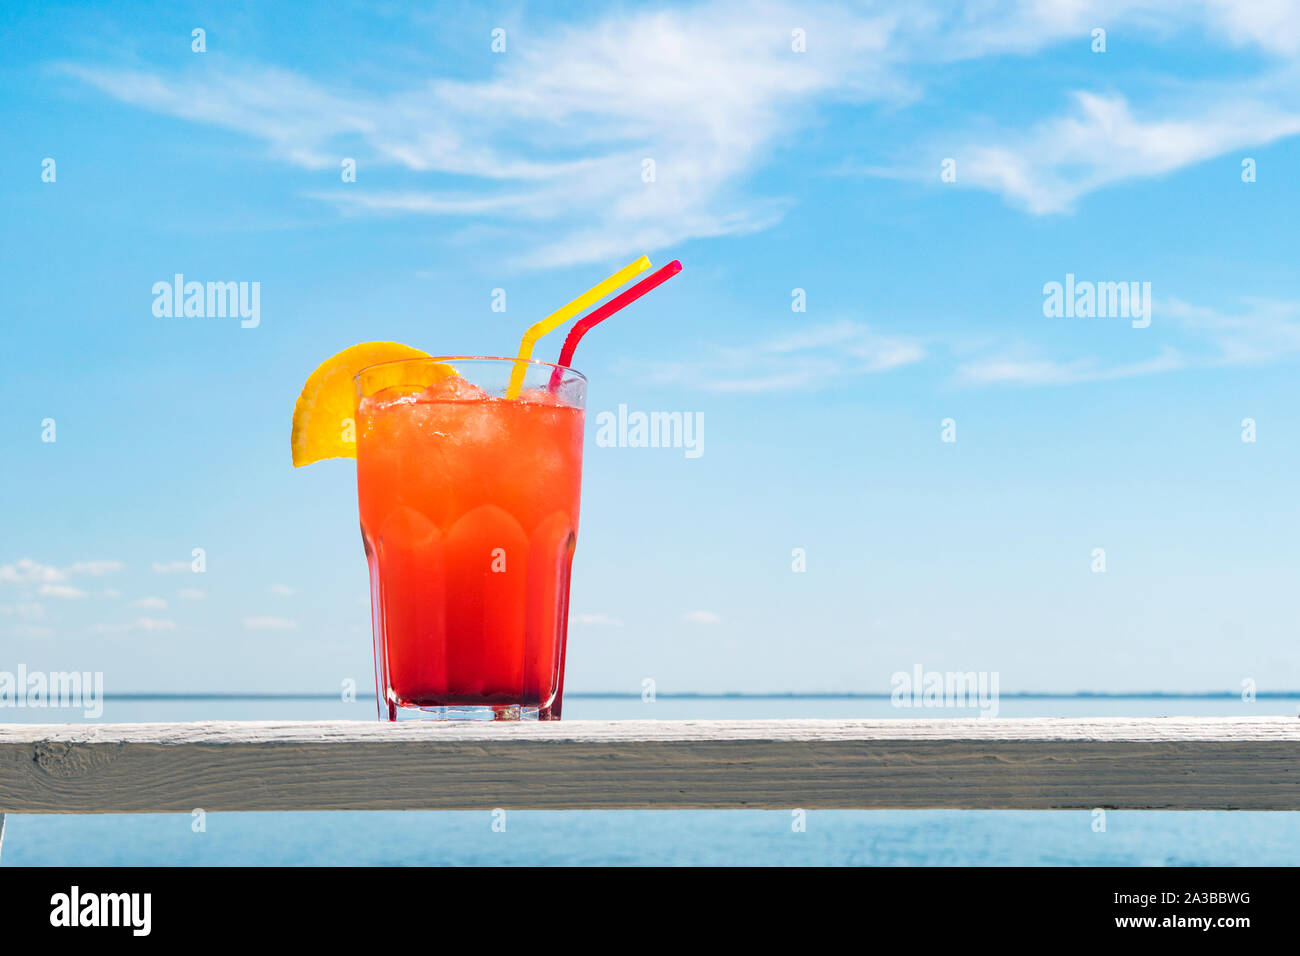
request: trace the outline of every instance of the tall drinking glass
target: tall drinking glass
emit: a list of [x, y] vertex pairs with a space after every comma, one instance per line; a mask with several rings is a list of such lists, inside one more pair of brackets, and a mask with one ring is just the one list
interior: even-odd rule
[[516, 358], [444, 357], [384, 363], [357, 374], [357, 478], [361, 527], [370, 576], [379, 719], [559, 719], [561, 715], [570, 574], [578, 524], [586, 378], [570, 369], [530, 360], [519, 399], [504, 398]]

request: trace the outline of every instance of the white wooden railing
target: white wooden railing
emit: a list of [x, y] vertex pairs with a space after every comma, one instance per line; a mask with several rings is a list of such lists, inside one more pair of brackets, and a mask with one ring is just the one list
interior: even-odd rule
[[68, 813], [221, 811], [644, 808], [1016, 808], [1300, 809], [1300, 719], [1274, 718], [1192, 718], [659, 721], [382, 725], [358, 722], [229, 722], [91, 725], [0, 725], [0, 813]]

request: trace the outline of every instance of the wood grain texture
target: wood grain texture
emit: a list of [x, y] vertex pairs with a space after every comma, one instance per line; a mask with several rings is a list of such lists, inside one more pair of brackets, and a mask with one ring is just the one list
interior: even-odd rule
[[1300, 809], [1300, 719], [1274, 718], [1007, 719], [556, 722], [511, 724], [238, 722], [114, 725], [0, 725], [0, 813], [166, 812], [255, 810], [757, 808], [1017, 808]]

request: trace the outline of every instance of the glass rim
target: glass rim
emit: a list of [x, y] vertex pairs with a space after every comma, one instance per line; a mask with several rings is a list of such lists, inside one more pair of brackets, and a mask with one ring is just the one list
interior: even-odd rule
[[352, 378], [359, 384], [361, 377], [367, 372], [377, 368], [411, 363], [430, 362], [441, 362], [445, 363], [473, 361], [478, 362], [499, 362], [518, 363], [560, 370], [571, 374], [586, 383], [588, 379], [584, 374], [571, 367], [535, 359], [521, 359], [517, 357], [461, 355], [457, 356], [435, 356], [406, 358], [377, 363], [364, 367]]

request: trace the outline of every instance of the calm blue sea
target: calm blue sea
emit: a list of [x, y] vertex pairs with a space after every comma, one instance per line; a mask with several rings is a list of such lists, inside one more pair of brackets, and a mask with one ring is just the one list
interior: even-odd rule
[[[1291, 865], [1300, 863], [1300, 813], [1127, 811], [1107, 813], [1104, 832], [1095, 832], [1090, 812], [952, 811], [809, 811], [804, 832], [795, 832], [787, 811], [508, 811], [503, 832], [494, 829], [490, 812], [279, 813], [209, 813], [204, 832], [194, 832], [190, 815], [9, 816], [0, 865], [565, 865], [749, 865]], [[573, 719], [812, 718], [922, 716], [892, 708], [887, 700], [832, 698], [662, 698], [649, 705], [634, 697], [566, 699], [566, 717]], [[1261, 699], [1249, 704], [1233, 698], [1132, 697], [1004, 698], [999, 716], [1296, 715], [1300, 697]], [[109, 700], [102, 722], [226, 719], [373, 719], [372, 704], [317, 700]], [[75, 720], [67, 713], [7, 711], [5, 719], [37, 722]], [[971, 712], [926, 710], [923, 716], [970, 716]]]

